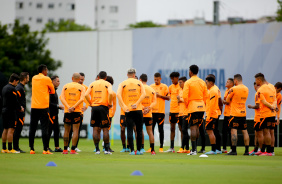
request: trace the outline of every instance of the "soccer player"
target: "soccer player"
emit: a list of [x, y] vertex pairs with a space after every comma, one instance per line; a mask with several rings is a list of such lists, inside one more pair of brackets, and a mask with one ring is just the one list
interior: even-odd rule
[[186, 106], [188, 118], [188, 122], [190, 126], [191, 133], [192, 151], [187, 155], [197, 155], [196, 140], [199, 129], [198, 124], [203, 121], [203, 117], [205, 110], [205, 103], [206, 99], [208, 96], [207, 91], [207, 87], [205, 82], [197, 76], [199, 69], [197, 65], [191, 65], [189, 68], [189, 73], [190, 79], [185, 82], [183, 90], [183, 98]]
[[[21, 153], [18, 151], [14, 150], [12, 146], [14, 130], [16, 126], [17, 119], [17, 111], [24, 112], [24, 109], [19, 102], [17, 96], [17, 92], [15, 88], [16, 86], [19, 82], [19, 77], [18, 75], [13, 73], [10, 77], [9, 82], [6, 86], [4, 86], [2, 90], [3, 104], [2, 114], [3, 122], [3, 127], [4, 129], [2, 135], [2, 153]], [[8, 148], [7, 150], [6, 143], [8, 139]]]
[[[63, 151], [59, 146], [59, 141], [60, 131], [58, 119], [59, 109], [64, 110], [64, 106], [63, 105], [59, 105], [59, 102], [57, 92], [57, 88], [58, 88], [60, 84], [60, 80], [58, 76], [52, 76], [51, 79], [55, 89], [55, 93], [54, 94], [50, 94], [50, 100], [49, 105], [50, 115], [51, 119], [49, 125], [49, 140], [51, 137], [52, 131], [54, 132], [54, 136], [55, 152], [63, 152]], [[50, 152], [52, 152], [54, 151], [49, 148], [48, 148]]]
[[237, 141], [237, 130], [241, 130], [244, 138], [245, 150], [244, 156], [245, 155], [249, 155], [249, 137], [247, 129], [246, 116], [246, 106], [245, 104], [248, 97], [249, 90], [248, 89], [245, 85], [243, 85], [242, 77], [240, 74], [236, 74], [235, 76], [234, 74], [234, 82], [235, 86], [230, 89], [226, 101], [228, 103], [230, 103], [231, 107], [230, 115], [229, 126], [231, 129], [231, 135], [232, 151], [227, 154], [228, 155], [237, 155], [237, 149], [236, 151]]
[[[185, 109], [185, 105], [183, 97], [183, 90], [184, 84], [187, 80], [186, 76], [179, 78], [179, 83], [180, 89], [179, 94], [177, 97], [179, 105], [179, 121], [178, 126], [181, 127], [182, 135], [185, 133], [187, 134], [186, 136], [182, 136], [182, 140], [181, 147], [177, 153], [188, 153], [190, 152], [189, 147], [189, 142], [188, 127], [188, 123], [186, 120], [187, 116], [184, 116], [185, 112], [184, 114]], [[185, 137], [185, 139], [183, 138]]]
[[34, 145], [34, 139], [38, 123], [39, 119], [40, 120], [42, 131], [42, 137], [43, 145], [44, 149], [43, 154], [53, 154], [53, 153], [46, 149], [49, 148], [49, 139], [48, 128], [50, 119], [49, 108], [49, 95], [55, 93], [55, 90], [51, 80], [47, 75], [48, 74], [48, 70], [47, 66], [42, 64], [38, 68], [38, 75], [33, 76], [32, 81], [32, 88], [31, 109], [30, 123], [29, 138], [30, 154], [35, 154]]
[[[17, 122], [13, 137], [13, 146], [15, 150], [21, 153], [25, 153], [25, 151], [21, 150], [19, 147], [19, 141], [25, 118], [25, 112], [26, 111], [22, 112], [17, 111]], [[29, 73], [27, 72], [22, 72], [20, 75], [20, 81], [16, 87], [16, 90], [18, 94], [18, 100], [21, 105], [24, 109], [25, 111], [26, 107], [26, 96], [24, 87], [29, 81]]]
[[[281, 82], [277, 82], [275, 85], [276, 93], [277, 106], [277, 110], [275, 111], [277, 111], [276, 116], [277, 117], [276, 121], [276, 125], [279, 125], [280, 124], [280, 120], [281, 104], [282, 96], [280, 92], [281, 92], [282, 88], [282, 84]], [[274, 150], [275, 140], [274, 133], [274, 129], [272, 129], [270, 130], [271, 136], [271, 140], [272, 138], [271, 145], [272, 155], [274, 155]], [[274, 127], [276, 126], [274, 125], [273, 125]]]
[[164, 133], [164, 128], [165, 110], [165, 100], [170, 100], [170, 98], [168, 95], [168, 86], [162, 83], [161, 82], [161, 74], [159, 73], [155, 73], [154, 76], [154, 80], [155, 84], [150, 85], [155, 91], [156, 92], [157, 100], [157, 104], [153, 107], [152, 111], [153, 121], [152, 130], [154, 135], [154, 133], [155, 125], [158, 124], [159, 136], [160, 141], [160, 145], [159, 152], [163, 152]]
[[230, 141], [230, 150], [231, 148], [231, 131], [228, 125], [229, 125], [230, 113], [231, 108], [230, 104], [226, 102], [227, 97], [230, 89], [234, 86], [234, 82], [233, 78], [228, 78], [228, 80], [226, 82], [225, 87], [227, 88], [224, 95], [223, 104], [225, 105], [224, 114], [224, 119], [222, 129], [222, 133], [223, 147], [222, 151], [223, 153], [227, 153], [227, 147], [226, 149], [228, 138]]
[[219, 96], [218, 89], [214, 84], [215, 82], [215, 78], [211, 76], [207, 76], [206, 79], [206, 83], [208, 91], [208, 97], [206, 100], [206, 123], [205, 128], [210, 140], [211, 148], [212, 148], [211, 151], [205, 153], [205, 154], [210, 155], [217, 154], [216, 145], [216, 138], [214, 134], [214, 130], [216, 125], [217, 122], [218, 124], [218, 100]]
[[[111, 105], [113, 102], [112, 100], [113, 96], [112, 85], [108, 82], [106, 81], [107, 77], [107, 73], [105, 71], [101, 71], [98, 75], [99, 79], [95, 81], [90, 84], [87, 91], [86, 92], [85, 96], [87, 100], [91, 105], [92, 109], [91, 114], [91, 127], [93, 127], [93, 138], [96, 149], [96, 153], [94, 154], [100, 154], [99, 144], [100, 140], [100, 129], [104, 130], [103, 131], [103, 137], [104, 145], [105, 149], [104, 154], [112, 154], [109, 150], [109, 131], [110, 125], [109, 112], [109, 108], [113, 106]], [[90, 94], [90, 99], [89, 97]]]
[[[276, 91], [274, 86], [266, 81], [264, 75], [261, 73], [259, 73], [255, 75], [256, 84], [261, 87], [258, 90], [258, 97], [260, 101], [260, 128], [262, 129], [263, 133], [264, 141], [264, 145], [263, 146], [259, 139], [259, 144], [262, 145], [261, 150], [256, 153], [256, 155], [260, 155], [264, 156], [264, 155], [268, 156], [272, 156], [271, 141], [271, 137], [270, 130], [272, 129], [272, 125], [275, 120], [276, 113], [275, 111], [277, 103], [276, 100]], [[265, 146], [267, 149], [266, 153], [265, 151]]]
[[[175, 129], [176, 124], [180, 123], [179, 122], [179, 108], [177, 96], [179, 96], [180, 87], [178, 83], [179, 76], [180, 76], [179, 72], [173, 72], [170, 74], [170, 78], [172, 82], [172, 83], [169, 87], [169, 91], [168, 95], [170, 98], [171, 99], [170, 106], [169, 120], [170, 124], [170, 138], [171, 142], [170, 147], [167, 151], [164, 152], [175, 152], [174, 147]], [[183, 137], [182, 133], [181, 126], [178, 126], [181, 133], [181, 138]]]
[[64, 149], [62, 153], [63, 154], [68, 154], [68, 149], [67, 151], [69, 140], [69, 133], [72, 126], [73, 128], [72, 145], [71, 149], [70, 154], [78, 154], [75, 150], [77, 143], [79, 133], [79, 128], [81, 121], [81, 115], [83, 106], [83, 102], [85, 97], [85, 88], [81, 85], [78, 83], [80, 79], [80, 74], [78, 73], [74, 73], [72, 77], [72, 82], [65, 85], [64, 85], [61, 93], [60, 98], [61, 101], [64, 106], [64, 113], [65, 111], [64, 118], [64, 129], [65, 127], [64, 136]]
[[[143, 108], [143, 121], [145, 124], [147, 132], [149, 136], [151, 156], [156, 154], [154, 148], [154, 136], [152, 130], [152, 109], [156, 104], [156, 99], [157, 99], [155, 91], [151, 87], [147, 85], [147, 81], [148, 79], [146, 74], [143, 74], [139, 77], [145, 89], [146, 95], [142, 102], [141, 101]], [[144, 140], [144, 135], [143, 138], [142, 143]]]
[[[130, 68], [127, 73], [128, 79], [124, 81], [119, 85], [117, 93], [117, 97], [121, 106], [125, 113], [127, 128], [127, 137], [131, 151], [130, 155], [140, 155], [144, 153], [140, 152], [142, 143], [143, 119], [142, 108], [142, 106], [141, 102], [145, 98], [146, 94], [145, 89], [143, 85], [139, 80], [135, 79], [136, 70], [134, 68]], [[137, 151], [134, 151], [133, 134], [133, 128], [134, 124], [136, 126], [137, 138]]]
[[[254, 121], [254, 130], [255, 134], [254, 145], [255, 147], [253, 148], [255, 149], [250, 152], [249, 151], [249, 155], [255, 155], [255, 153], [259, 151], [259, 147], [261, 147], [263, 146], [261, 145], [259, 146], [259, 142], [262, 144], [263, 140], [263, 133], [261, 128], [260, 127], [260, 114], [259, 110], [260, 106], [260, 101], [258, 97], [258, 93], [257, 90], [258, 90], [260, 86], [257, 85], [255, 81], [254, 84], [254, 88], [256, 92], [255, 97], [255, 104], [254, 106], [250, 105], [248, 105], [248, 108], [253, 109], [255, 110]], [[259, 141], [257, 140], [261, 140]]]

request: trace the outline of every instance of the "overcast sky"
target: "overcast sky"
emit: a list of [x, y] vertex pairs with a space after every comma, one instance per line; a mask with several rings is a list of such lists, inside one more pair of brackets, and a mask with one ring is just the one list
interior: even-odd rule
[[[213, 20], [213, 0], [138, 0], [137, 21], [151, 20], [155, 22], [163, 24], [167, 23], [167, 19], [193, 19], [196, 17], [204, 17], [208, 22]], [[220, 20], [227, 20], [228, 17], [242, 17], [245, 19], [257, 19], [263, 16], [268, 15], [275, 15], [278, 8], [277, 0], [220, 0]]]

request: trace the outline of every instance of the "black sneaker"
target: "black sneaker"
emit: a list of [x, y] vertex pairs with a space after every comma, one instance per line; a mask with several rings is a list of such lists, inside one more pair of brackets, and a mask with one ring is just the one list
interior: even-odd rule
[[50, 152], [54, 152], [52, 149], [48, 148], [46, 149], [50, 151]]
[[110, 148], [109, 148], [109, 152], [115, 152]]
[[21, 153], [27, 153], [24, 151], [19, 148], [20, 149], [17, 149], [15, 150]]
[[247, 152], [246, 151], [243, 155], [249, 156], [249, 153]]
[[64, 151], [60, 148], [56, 149], [55, 147], [55, 152], [62, 152]]
[[205, 153], [206, 151], [202, 149], [197, 153]]
[[230, 152], [225, 155], [237, 155], [237, 152]]

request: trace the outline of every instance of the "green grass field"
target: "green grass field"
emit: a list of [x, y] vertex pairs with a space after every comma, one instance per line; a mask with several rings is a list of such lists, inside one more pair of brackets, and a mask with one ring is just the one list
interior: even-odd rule
[[[21, 154], [0, 154], [0, 183], [26, 183], [30, 184], [37, 183], [56, 183], [60, 184], [81, 183], [140, 183], [152, 183], [156, 184], [163, 183], [203, 183], [207, 184], [212, 183], [218, 183], [239, 184], [246, 183], [250, 184], [267, 183], [282, 183], [282, 148], [276, 148], [275, 151], [276, 156], [269, 157], [251, 156], [243, 156], [244, 147], [238, 148], [238, 156], [212, 155], [207, 158], [199, 158], [200, 153], [196, 156], [187, 156], [186, 154], [168, 153], [160, 153], [156, 152], [157, 155], [153, 156], [148, 153], [132, 156], [127, 153], [120, 153], [121, 147], [121, 143], [117, 139], [111, 147], [115, 152], [111, 155], [95, 155], [93, 152], [94, 146], [92, 140], [81, 139], [79, 145], [82, 152], [77, 155], [64, 155], [57, 153], [50, 155], [42, 155], [42, 144], [41, 139], [36, 139], [35, 144], [36, 155], [30, 155], [29, 153]], [[20, 144], [23, 150], [28, 151], [28, 139], [21, 139]], [[131, 173], [136, 170], [140, 170], [145, 176], [131, 176]], [[50, 161], [56, 162], [57, 167], [47, 167], [46, 164]], [[53, 149], [53, 138], [50, 145]], [[62, 139], [59, 145], [63, 145]], [[144, 147], [148, 149], [148, 144]], [[164, 150], [169, 148], [165, 146]], [[208, 151], [211, 148], [207, 147]]]

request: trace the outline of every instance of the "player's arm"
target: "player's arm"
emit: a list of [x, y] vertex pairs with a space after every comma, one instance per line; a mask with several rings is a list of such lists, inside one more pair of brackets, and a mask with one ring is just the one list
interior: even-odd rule
[[153, 93], [154, 95], [153, 96], [151, 105], [149, 106], [150, 110], [157, 104], [157, 97], [155, 92]]
[[231, 102], [231, 100], [234, 95], [234, 94], [232, 87], [228, 93], [226, 100], [226, 101], [229, 105]]
[[24, 111], [24, 109], [20, 103], [18, 99], [18, 95], [16, 91], [17, 90], [13, 90], [12, 92], [12, 96], [11, 96], [13, 100], [11, 100], [15, 103], [12, 103], [16, 105], [16, 109], [22, 112]]
[[218, 105], [221, 112], [222, 112], [223, 106], [223, 102], [221, 97], [219, 97], [218, 100]]
[[189, 98], [188, 100], [189, 88], [189, 84], [186, 82], [185, 82], [183, 90], [183, 96], [182, 97], [186, 106], [188, 106], [188, 102]]
[[113, 104], [113, 94], [112, 85], [109, 85], [107, 89], [108, 89], [108, 100], [109, 104]]
[[210, 98], [209, 103], [209, 107], [210, 109], [207, 114], [207, 121], [210, 120], [212, 112], [212, 110], [211, 109], [216, 106], [218, 102], [216, 98], [216, 94], [211, 91], [209, 96], [207, 97]]
[[275, 104], [275, 106], [266, 101], [266, 100], [263, 94], [260, 93], [259, 98], [263, 105], [264, 105], [270, 109], [273, 110], [275, 110], [276, 106]]
[[90, 94], [90, 93], [92, 89], [92, 85], [90, 85], [86, 91], [85, 94], [85, 98], [87, 102], [91, 105]]
[[281, 99], [277, 99], [277, 109], [278, 107], [277, 116], [277, 120], [276, 125], [279, 125], [280, 124], [280, 120], [281, 106]]
[[67, 107], [68, 110], [70, 107], [65, 98], [65, 92], [64, 94], [65, 90], [65, 86], [64, 86], [61, 93], [60, 97], [59, 97], [62, 103], [65, 107]]
[[112, 106], [113, 110], [113, 117], [115, 115], [116, 109], [116, 96], [117, 95], [113, 94], [113, 108]]
[[129, 110], [129, 109], [125, 104], [122, 98], [123, 86], [122, 88], [121, 83], [118, 88], [117, 95], [117, 96], [119, 103], [120, 107], [122, 108], [124, 112], [128, 112]]
[[55, 89], [53, 84], [50, 78], [49, 79], [48, 77], [46, 82], [49, 89], [49, 94], [55, 94]]

